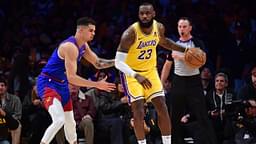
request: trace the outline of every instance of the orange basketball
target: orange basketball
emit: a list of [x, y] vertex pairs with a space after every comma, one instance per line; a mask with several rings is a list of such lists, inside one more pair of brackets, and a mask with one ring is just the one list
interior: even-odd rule
[[199, 48], [189, 48], [185, 53], [184, 60], [185, 58], [185, 63], [191, 67], [194, 68], [199, 68], [205, 64], [206, 60], [206, 56], [205, 52], [204, 52]]

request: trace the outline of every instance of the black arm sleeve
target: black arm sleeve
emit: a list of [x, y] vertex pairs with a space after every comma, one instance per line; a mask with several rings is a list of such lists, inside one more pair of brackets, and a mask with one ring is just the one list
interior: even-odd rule
[[203, 41], [199, 39], [195, 38], [192, 38], [192, 40], [194, 43], [196, 47], [200, 47], [200, 49], [201, 49], [205, 52], [206, 52], [206, 48]]

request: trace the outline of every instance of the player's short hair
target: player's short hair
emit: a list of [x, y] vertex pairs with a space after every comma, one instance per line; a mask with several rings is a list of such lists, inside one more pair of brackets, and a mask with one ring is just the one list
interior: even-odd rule
[[86, 17], [82, 17], [78, 19], [77, 22], [77, 26], [88, 26], [89, 24], [96, 25], [95, 19], [94, 21], [92, 18]]
[[188, 21], [190, 26], [192, 26], [192, 19], [188, 17], [182, 17], [178, 19], [181, 20], [187, 20]]
[[138, 6], [152, 6], [152, 7], [154, 11], [154, 5], [152, 3], [148, 2], [143, 2]]
[[153, 6], [153, 4], [149, 2], [143, 2], [139, 5], [141, 6], [142, 5], [149, 5]]

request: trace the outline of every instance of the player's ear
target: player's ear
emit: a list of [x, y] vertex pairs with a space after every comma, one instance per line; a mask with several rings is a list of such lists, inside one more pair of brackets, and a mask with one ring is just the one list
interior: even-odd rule
[[79, 25], [76, 30], [76, 31], [80, 33], [81, 31], [81, 27]]
[[152, 14], [153, 16], [154, 19], [156, 14], [154, 10]]
[[192, 31], [192, 26], [190, 24], [189, 29], [189, 31]]

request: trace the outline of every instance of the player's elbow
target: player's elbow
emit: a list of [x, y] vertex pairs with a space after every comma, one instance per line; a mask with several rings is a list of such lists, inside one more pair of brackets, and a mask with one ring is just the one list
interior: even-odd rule
[[68, 82], [72, 84], [74, 84], [76, 80], [76, 76], [74, 75], [67, 75]]

